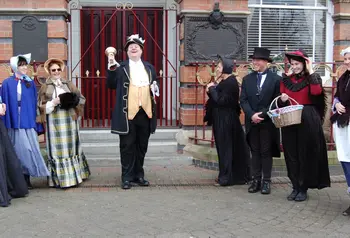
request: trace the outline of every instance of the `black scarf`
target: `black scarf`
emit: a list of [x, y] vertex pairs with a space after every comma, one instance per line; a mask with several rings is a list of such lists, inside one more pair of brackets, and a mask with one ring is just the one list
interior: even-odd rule
[[331, 116], [331, 122], [333, 123], [337, 122], [338, 127], [343, 128], [349, 125], [350, 111], [350, 87], [349, 83], [350, 79], [350, 72], [348, 69], [339, 79], [337, 83], [337, 90], [334, 96], [335, 97], [337, 97], [341, 104], [345, 107], [346, 111], [346, 112], [340, 115], [337, 112]]

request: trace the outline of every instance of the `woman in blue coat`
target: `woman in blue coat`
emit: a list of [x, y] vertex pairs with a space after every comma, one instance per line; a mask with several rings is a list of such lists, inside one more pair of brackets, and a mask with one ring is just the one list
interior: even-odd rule
[[7, 112], [3, 118], [2, 118], [18, 157], [21, 162], [24, 176], [27, 182], [28, 188], [32, 188], [30, 181], [30, 176], [35, 177], [48, 176], [49, 174], [43, 158], [41, 154], [38, 139], [36, 119], [37, 113], [37, 90], [34, 81], [26, 75], [28, 70], [28, 65], [31, 59], [31, 54], [14, 56], [10, 60], [10, 65], [14, 72], [12, 76], [4, 80], [1, 87], [2, 101], [6, 106]]

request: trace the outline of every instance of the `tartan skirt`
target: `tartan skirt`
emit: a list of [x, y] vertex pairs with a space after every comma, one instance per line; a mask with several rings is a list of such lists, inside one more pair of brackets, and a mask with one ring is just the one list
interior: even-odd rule
[[55, 111], [47, 115], [46, 132], [46, 140], [49, 174], [50, 172], [49, 181], [49, 186], [54, 187], [65, 188], [75, 186], [81, 183], [90, 176], [90, 170], [81, 146], [78, 120], [76, 121], [72, 119], [67, 110], [57, 108]]

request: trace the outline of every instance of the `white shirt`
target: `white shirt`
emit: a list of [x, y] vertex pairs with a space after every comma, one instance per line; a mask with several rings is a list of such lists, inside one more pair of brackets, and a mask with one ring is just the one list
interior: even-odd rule
[[49, 114], [53, 112], [56, 106], [53, 102], [53, 100], [61, 94], [65, 93], [65, 91], [62, 87], [63, 85], [60, 79], [56, 79], [58, 80], [52, 80], [55, 86], [56, 90], [54, 91], [52, 96], [52, 100], [47, 102], [46, 105], [46, 114]]
[[129, 59], [130, 76], [130, 80], [133, 85], [138, 87], [149, 86], [149, 77], [144, 65], [141, 60], [139, 60], [136, 62]]
[[267, 72], [266, 74], [263, 74], [261, 80], [260, 85], [260, 89], [262, 87], [267, 76]]

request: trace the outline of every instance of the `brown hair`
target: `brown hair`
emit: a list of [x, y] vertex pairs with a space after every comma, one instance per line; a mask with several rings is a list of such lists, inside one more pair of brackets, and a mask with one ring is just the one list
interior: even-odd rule
[[48, 65], [48, 70], [51, 70], [49, 69], [53, 66], [51, 65], [57, 64], [61, 69], [61, 62], [54, 60], [52, 60]]
[[27, 65], [28, 64], [25, 58], [21, 57], [19, 57], [17, 65], [17, 67]]

